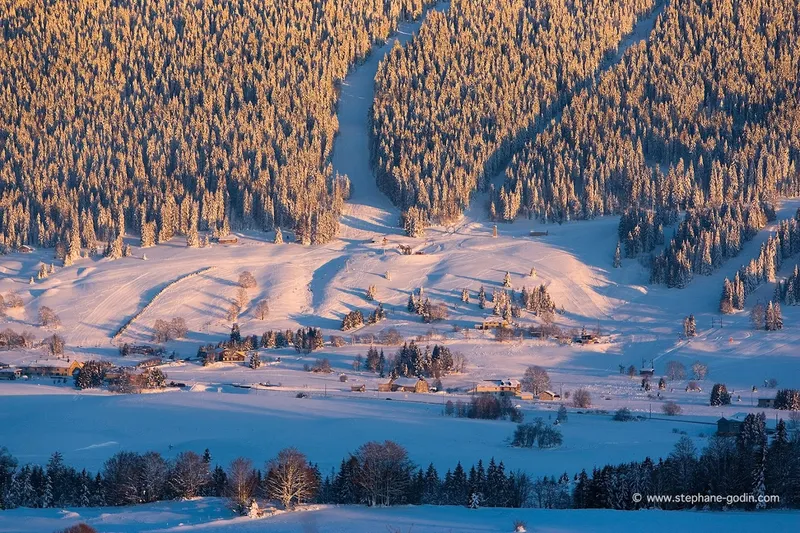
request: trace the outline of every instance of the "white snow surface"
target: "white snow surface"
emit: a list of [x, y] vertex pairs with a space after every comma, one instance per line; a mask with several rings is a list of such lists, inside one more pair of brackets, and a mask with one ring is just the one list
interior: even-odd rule
[[0, 532], [29, 533], [49, 532], [80, 522], [88, 523], [103, 533], [194, 533], [263, 532], [284, 533], [513, 533], [515, 520], [525, 521], [528, 532], [547, 533], [616, 533], [624, 531], [670, 532], [675, 531], [701, 531], [705, 533], [750, 533], [764, 530], [765, 518], [770, 522], [769, 531], [791, 531], [796, 529], [798, 512], [771, 511], [764, 513], [740, 512], [578, 510], [568, 511], [532, 509], [499, 509], [485, 508], [473, 510], [462, 507], [428, 506], [381, 508], [368, 508], [360, 506], [313, 506], [296, 511], [257, 519], [234, 517], [222, 500], [207, 498], [183, 502], [166, 502], [132, 507], [65, 510], [49, 509], [19, 509], [0, 513]]

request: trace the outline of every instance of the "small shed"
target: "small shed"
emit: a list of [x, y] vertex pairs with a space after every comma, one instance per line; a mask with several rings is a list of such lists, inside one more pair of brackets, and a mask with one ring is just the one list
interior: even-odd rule
[[219, 244], [228, 245], [238, 244], [238, 239], [236, 236], [232, 235], [226, 235], [228, 236], [223, 236], [218, 238], [217, 241]]
[[742, 422], [737, 420], [726, 419], [724, 416], [717, 421], [717, 435], [724, 436], [738, 436], [741, 430]]
[[560, 395], [548, 390], [540, 392], [539, 397], [539, 401], [553, 401], [561, 399]]
[[390, 381], [386, 383], [380, 383], [378, 386], [378, 391], [381, 392], [391, 392], [392, 390], [392, 381]]
[[362, 384], [358, 385], [351, 385], [351, 392], [366, 392], [366, 386], [365, 384]]
[[757, 406], [761, 408], [774, 408], [775, 404], [775, 398], [760, 398], [759, 397]]
[[654, 368], [643, 368], [639, 370], [639, 375], [643, 377], [653, 377], [654, 375]]

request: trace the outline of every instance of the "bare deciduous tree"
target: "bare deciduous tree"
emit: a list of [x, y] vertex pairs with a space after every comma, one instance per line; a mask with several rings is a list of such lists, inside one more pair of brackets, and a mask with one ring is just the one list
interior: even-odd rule
[[153, 341], [159, 343], [168, 342], [172, 340], [185, 337], [188, 333], [188, 328], [185, 320], [181, 317], [176, 317], [168, 321], [161, 319], [157, 319], [153, 327]]
[[685, 366], [681, 363], [677, 361], [669, 361], [666, 366], [666, 372], [667, 378], [671, 381], [680, 380], [685, 379], [686, 375], [686, 370]]
[[531, 366], [527, 368], [521, 381], [522, 390], [529, 392], [531, 392], [536, 395], [546, 390], [550, 387], [550, 379], [548, 373], [544, 368], [537, 366]]
[[61, 322], [57, 314], [50, 308], [46, 306], [41, 306], [39, 309], [39, 322], [41, 326], [46, 327], [51, 327], [56, 328], [60, 326]]
[[156, 452], [148, 452], [142, 455], [141, 460], [140, 482], [142, 495], [142, 500], [144, 503], [155, 502], [164, 499], [166, 495], [165, 491], [169, 470], [169, 466], [162, 456]]
[[759, 304], [754, 305], [751, 311], [750, 315], [750, 319], [751, 323], [755, 329], [759, 330], [764, 329], [765, 325], [765, 308], [763, 304], [757, 303]]
[[587, 389], [580, 388], [574, 392], [573, 397], [573, 406], [580, 408], [586, 408], [590, 407], [592, 402], [590, 393]]
[[265, 485], [266, 491], [269, 497], [278, 501], [288, 510], [296, 504], [311, 500], [317, 493], [320, 482], [315, 472], [308, 463], [305, 456], [294, 448], [287, 448], [279, 452], [277, 457], [271, 460], [266, 466], [267, 476]]
[[254, 312], [256, 317], [261, 320], [265, 320], [269, 314], [269, 306], [267, 300], [261, 300], [256, 306]]
[[236, 294], [234, 301], [241, 310], [246, 306], [249, 301], [249, 296], [248, 298], [247, 290], [242, 287], [239, 287]]
[[362, 489], [369, 505], [390, 505], [402, 503], [402, 498], [409, 483], [413, 465], [409, 459], [406, 450], [401, 446], [391, 441], [380, 442], [369, 442], [361, 446], [356, 452], [354, 456], [357, 460], [359, 466], [356, 477], [356, 482]]
[[209, 470], [208, 465], [201, 456], [194, 452], [189, 451], [179, 453], [170, 472], [168, 483], [170, 487], [178, 497], [187, 499], [196, 497], [209, 480]]
[[258, 482], [256, 472], [251, 461], [245, 458], [239, 457], [231, 462], [227, 472], [226, 493], [235, 509], [241, 513], [245, 511], [257, 487]]
[[43, 343], [47, 346], [48, 352], [51, 356], [59, 357], [64, 354], [65, 343], [64, 338], [57, 334], [53, 334], [53, 335], [45, 339]]
[[704, 380], [707, 375], [708, 371], [708, 367], [706, 364], [699, 361], [695, 361], [692, 366], [693, 375], [695, 380]]

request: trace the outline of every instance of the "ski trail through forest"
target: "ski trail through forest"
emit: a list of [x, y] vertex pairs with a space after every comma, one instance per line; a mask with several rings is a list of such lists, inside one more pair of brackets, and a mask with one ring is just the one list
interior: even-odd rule
[[[622, 60], [626, 52], [633, 46], [648, 39], [654, 28], [658, 18], [663, 12], [669, 0], [663, 0], [656, 5], [648, 15], [638, 20], [631, 32], [624, 37], [615, 51], [607, 56], [593, 76], [586, 79], [574, 88], [563, 101], [556, 101], [552, 104], [551, 108], [540, 113], [539, 119], [531, 126], [527, 133], [532, 141], [548, 127], [552, 121], [559, 122], [563, 114], [563, 110], [571, 104], [576, 95], [592, 86], [603, 74], [616, 67]], [[482, 192], [478, 191], [473, 198], [461, 221], [458, 225], [460, 229], [469, 227], [478, 222], [488, 223], [488, 204], [489, 200], [488, 191]], [[502, 186], [510, 159], [499, 173], [490, 178], [487, 185], [492, 184], [498, 189]]]
[[444, 2], [430, 8], [416, 21], [400, 23], [395, 33], [381, 46], [374, 48], [368, 57], [349, 74], [342, 84], [338, 107], [339, 132], [335, 140], [332, 161], [334, 171], [348, 176], [351, 182], [352, 190], [351, 198], [346, 202], [341, 219], [340, 237], [347, 241], [368, 239], [378, 234], [400, 234], [398, 209], [378, 188], [370, 163], [369, 140], [369, 115], [374, 97], [375, 78], [380, 63], [397, 42], [402, 46], [412, 39], [421, 26], [431, 10], [443, 11], [449, 8], [449, 2]]

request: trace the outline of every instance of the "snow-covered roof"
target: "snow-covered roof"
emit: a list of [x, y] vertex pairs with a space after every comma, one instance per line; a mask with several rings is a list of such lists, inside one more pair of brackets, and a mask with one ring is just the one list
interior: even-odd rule
[[399, 386], [407, 386], [411, 387], [416, 385], [419, 380], [417, 378], [399, 377], [392, 382]]
[[498, 386], [502, 386], [515, 387], [521, 383], [517, 380], [511, 379], [500, 380], [496, 379], [489, 379], [483, 381], [486, 383], [491, 383]]

